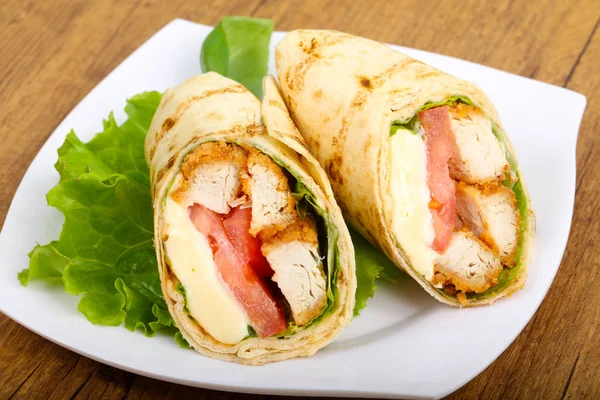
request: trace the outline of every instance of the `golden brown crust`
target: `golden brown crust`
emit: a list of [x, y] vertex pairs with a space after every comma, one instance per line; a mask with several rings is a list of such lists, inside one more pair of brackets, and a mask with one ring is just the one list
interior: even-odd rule
[[[454, 292], [457, 296], [463, 293], [482, 293], [499, 283], [498, 277], [504, 266], [500, 263], [497, 268], [490, 269], [485, 276], [485, 280], [479, 284], [470, 279], [466, 279], [454, 272], [435, 263], [433, 277], [431, 281], [434, 286], [441, 285], [446, 293], [447, 287], [450, 292]], [[460, 231], [465, 232], [467, 237], [471, 238], [476, 241], [481, 246], [483, 250], [491, 252], [497, 257], [497, 254], [492, 251], [481, 239], [477, 237], [467, 228], [463, 227]]]
[[[456, 183], [456, 193], [466, 192], [476, 190], [486, 197], [494, 194], [501, 193], [504, 197], [510, 201], [510, 205], [516, 219], [516, 226], [520, 226], [521, 218], [519, 211], [515, 193], [509, 188], [497, 182], [470, 185], [464, 182], [460, 181]], [[494, 239], [489, 232], [488, 220], [482, 222], [482, 228], [483, 232], [477, 235], [477, 239], [484, 243], [495, 255], [501, 258], [505, 266], [511, 268], [516, 265], [515, 255], [517, 246], [507, 255], [500, 256], [500, 249]], [[518, 228], [516, 241], [518, 241], [521, 233]]]
[[267, 155], [253, 148], [249, 148], [248, 153], [248, 161], [247, 161], [249, 170], [253, 165], [258, 165], [272, 172], [276, 175], [278, 179], [278, 183], [277, 190], [280, 191], [289, 190], [289, 186], [287, 178], [282, 168], [278, 165]]
[[470, 117], [475, 114], [481, 116], [485, 116], [481, 109], [475, 106], [470, 105], [457, 101], [450, 105], [449, 109], [450, 115], [451, 113], [451, 118], [460, 119], [464, 118], [471, 119]]
[[[286, 229], [289, 225], [295, 222], [297, 218], [296, 207], [296, 203], [291, 193], [288, 180], [282, 168], [278, 165], [267, 155], [253, 148], [248, 148], [247, 169], [250, 172], [255, 166], [259, 166], [274, 174], [277, 179], [277, 184], [276, 189], [281, 195], [285, 197], [285, 204], [283, 208], [277, 211], [278, 213], [289, 216], [282, 221], [282, 222], [260, 227], [260, 230], [251, 229], [251, 234], [260, 237], [263, 241]], [[245, 193], [251, 193], [250, 179], [242, 178], [242, 186]]]
[[318, 244], [316, 221], [311, 216], [306, 216], [306, 217], [299, 219], [294, 223], [288, 226], [288, 227], [263, 241], [263, 247], [268, 247], [276, 244], [289, 243], [295, 241], [299, 241], [311, 244]]
[[469, 304], [468, 299], [465, 293], [463, 292], [459, 292], [456, 296], [457, 300], [461, 306], [465, 306]]
[[197, 146], [184, 157], [180, 170], [183, 178], [181, 185], [177, 190], [172, 191], [171, 195], [174, 200], [178, 202], [184, 201], [185, 194], [189, 189], [194, 177], [194, 173], [200, 166], [208, 164], [221, 162], [228, 163], [232, 163], [240, 167], [241, 175], [245, 175], [247, 159], [247, 153], [242, 147], [222, 141], [216, 141], [214, 142], [208, 142]]
[[470, 281], [464, 279], [451, 271], [447, 270], [441, 271], [439, 265], [434, 265], [434, 273], [431, 283], [436, 286], [441, 284], [444, 289], [450, 286], [454, 287], [451, 291], [456, 292], [457, 296], [461, 293], [481, 293], [498, 284], [498, 277], [503, 268], [497, 269], [494, 273], [487, 276], [485, 282], [481, 284], [474, 284]]
[[241, 165], [246, 164], [246, 152], [242, 147], [221, 141], [203, 143], [196, 147], [185, 156], [181, 168], [184, 178], [189, 179], [193, 173], [200, 165], [217, 162], [229, 162]]

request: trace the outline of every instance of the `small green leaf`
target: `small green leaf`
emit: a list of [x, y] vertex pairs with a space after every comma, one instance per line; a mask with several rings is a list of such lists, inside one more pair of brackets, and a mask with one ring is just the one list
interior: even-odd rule
[[201, 52], [201, 67], [203, 72], [217, 72], [242, 84], [260, 99], [262, 95], [262, 81], [268, 70], [269, 45], [274, 26], [272, 20], [235, 16], [225, 16], [204, 41]]
[[248, 336], [246, 337], [258, 337], [258, 335], [257, 333], [252, 326], [248, 325], [247, 327], [248, 331]]
[[29, 281], [29, 269], [24, 269], [18, 273], [18, 279], [22, 286], [26, 287], [28, 285]]
[[36, 245], [33, 250], [29, 253], [30, 261], [29, 269], [19, 272], [19, 280], [25, 287], [29, 281], [42, 279], [48, 282], [56, 284], [62, 283], [62, 276], [64, 269], [68, 266], [71, 261], [67, 258], [58, 253], [52, 243], [44, 246]]
[[174, 339], [177, 344], [182, 348], [187, 349], [191, 348], [191, 347], [184, 337], [182, 336], [181, 332], [178, 331], [174, 336]]

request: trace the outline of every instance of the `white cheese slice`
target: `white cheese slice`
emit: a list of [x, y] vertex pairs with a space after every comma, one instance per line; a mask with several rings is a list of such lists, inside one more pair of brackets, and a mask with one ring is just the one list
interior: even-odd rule
[[165, 243], [166, 253], [170, 261], [172, 270], [186, 290], [186, 304], [190, 314], [204, 330], [221, 343], [230, 344], [237, 344], [248, 335], [249, 320], [244, 310], [238, 303], [231, 292], [218, 274], [212, 251], [206, 236], [199, 232], [190, 220], [187, 207], [180, 205], [168, 196], [164, 209], [163, 215], [169, 239]]
[[388, 174], [390, 192], [386, 199], [388, 203], [387, 209], [391, 211], [390, 215], [392, 226], [396, 239], [409, 259], [414, 270], [428, 280], [432, 279], [434, 271], [434, 263], [438, 255], [431, 247], [435, 234], [431, 214], [429, 209], [430, 195], [427, 180], [427, 164], [425, 143], [421, 137], [405, 130], [398, 130], [396, 134], [390, 137], [389, 165]]

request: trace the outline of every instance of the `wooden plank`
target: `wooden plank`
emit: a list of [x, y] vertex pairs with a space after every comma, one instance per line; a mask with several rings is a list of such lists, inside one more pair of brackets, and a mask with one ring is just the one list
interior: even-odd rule
[[[600, 30], [598, 22], [594, 34], [590, 39], [588, 47], [582, 56], [566, 87], [587, 94], [588, 107], [580, 135], [578, 147], [578, 170], [576, 211], [573, 224], [580, 229], [573, 229], [568, 254], [572, 257], [566, 261], [564, 266], [572, 271], [572, 282], [568, 290], [582, 298], [581, 307], [576, 310], [575, 323], [566, 330], [563, 337], [567, 339], [568, 347], [566, 351], [577, 354], [568, 382], [563, 391], [563, 398], [578, 399], [586, 397], [592, 399], [600, 397], [600, 294], [597, 289], [600, 285], [600, 222], [598, 217], [600, 185], [600, 139], [598, 135], [600, 128]], [[583, 332], [580, 340], [571, 333], [574, 328]], [[564, 318], [574, 312], [572, 309], [566, 309], [564, 314], [558, 318]]]
[[599, 14], [596, 0], [579, 1], [576, 6], [568, 0], [550, 0], [452, 1], [408, 0], [400, 3], [382, 0], [370, 0], [366, 2], [329, 1], [325, 4], [318, 0], [295, 2], [291, 0], [266, 0], [255, 15], [275, 19], [277, 30], [287, 30], [303, 28], [332, 29], [344, 31], [381, 41], [434, 52], [460, 58], [562, 86], [591, 32]]

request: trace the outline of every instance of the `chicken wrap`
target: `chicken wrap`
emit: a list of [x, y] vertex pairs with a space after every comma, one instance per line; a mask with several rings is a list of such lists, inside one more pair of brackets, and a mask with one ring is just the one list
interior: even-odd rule
[[301, 30], [289, 33], [276, 48], [276, 68], [282, 92], [293, 119], [311, 150], [328, 174], [338, 202], [349, 222], [437, 300], [454, 306], [471, 306], [490, 303], [524, 286], [534, 230], [534, 218], [525, 184], [518, 166], [513, 148], [491, 101], [476, 85], [447, 74], [374, 41], [334, 31]]
[[296, 357], [311, 355], [334, 339], [352, 318], [356, 285], [354, 253], [350, 238], [325, 173], [308, 150], [290, 118], [273, 77], [265, 78], [262, 103], [241, 84], [212, 72], [191, 79], [165, 92], [146, 137], [145, 152], [150, 169], [154, 212], [155, 245], [163, 294], [169, 310], [183, 336], [197, 352], [216, 358], [254, 365]]

